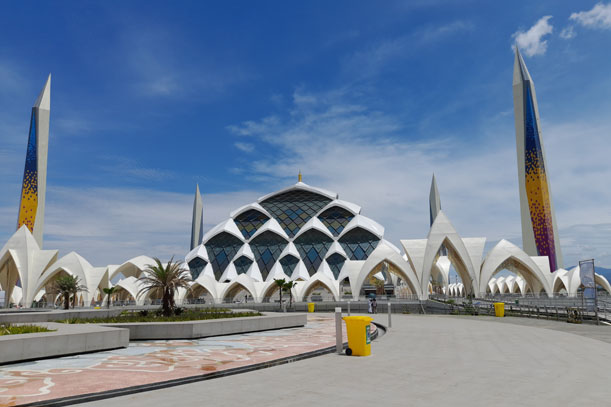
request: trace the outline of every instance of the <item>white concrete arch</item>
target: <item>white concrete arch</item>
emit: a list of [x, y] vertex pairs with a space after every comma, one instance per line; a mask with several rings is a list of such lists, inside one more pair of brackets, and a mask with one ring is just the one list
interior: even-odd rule
[[[411, 268], [408, 262], [391, 246], [385, 244], [385, 240], [381, 240], [377, 247], [363, 264], [357, 276], [354, 285], [351, 283], [353, 297], [357, 300], [362, 287], [370, 273], [383, 261], [387, 261], [397, 268], [403, 280], [407, 283], [409, 288], [412, 293], [422, 297], [421, 288], [416, 274]], [[428, 287], [425, 287], [425, 293], [428, 297]]]
[[241, 207], [235, 210], [230, 213], [230, 217], [233, 219], [245, 212], [249, 210], [255, 210], [263, 214], [269, 218], [271, 219], [272, 217], [262, 206], [255, 202], [248, 204]]
[[606, 293], [611, 293], [611, 286], [608, 280], [602, 275], [601, 274], [595, 273], [595, 283], [600, 286], [608, 292]]
[[554, 293], [560, 293], [563, 288], [567, 294], [570, 293], [569, 286], [570, 286], [569, 275], [569, 271], [565, 269], [557, 269], [553, 274], [553, 285], [552, 285]]
[[530, 256], [529, 256], [521, 249], [512, 243], [503, 239], [488, 253], [483, 263], [481, 268], [479, 293], [485, 293], [485, 286], [492, 276], [497, 272], [503, 269], [507, 269], [521, 275], [534, 292], [538, 293], [543, 289], [548, 295], [552, 295], [552, 277], [551, 273], [545, 274]]
[[314, 216], [305, 224], [301, 228], [292, 240], [295, 241], [302, 235], [306, 233], [311, 230], [316, 230], [320, 232], [332, 240], [335, 239], [333, 235], [329, 230], [318, 218], [319, 217]]
[[136, 278], [140, 277], [143, 271], [147, 269], [149, 265], [154, 265], [155, 263], [154, 259], [145, 255], [141, 255], [133, 258], [123, 263], [113, 271], [109, 278], [111, 280], [120, 273], [125, 277], [132, 277]]
[[218, 291], [218, 285], [217, 281], [213, 278], [207, 275], [200, 274], [200, 276], [191, 284], [190, 289], [195, 289], [197, 285], [201, 287], [208, 292], [209, 292], [212, 297], [214, 302], [217, 303], [220, 297]]
[[27, 227], [23, 224], [11, 237], [0, 251], [0, 283], [5, 291], [5, 302], [4, 306], [8, 306], [12, 292], [16, 284], [17, 280], [21, 280], [22, 295], [21, 300], [21, 304], [29, 308], [37, 292], [35, 288], [37, 280], [43, 273], [49, 265], [57, 260], [58, 250], [41, 250], [36, 240]]
[[339, 282], [331, 279], [327, 276], [317, 271], [307, 282], [306, 280], [300, 290], [296, 290], [297, 294], [296, 301], [302, 301], [309, 296], [312, 291], [318, 286], [324, 286], [333, 296], [335, 301], [340, 301], [339, 286]]
[[339, 235], [338, 239], [340, 239], [354, 229], [360, 228], [370, 232], [377, 236], [380, 239], [382, 239], [385, 231], [384, 227], [378, 223], [371, 219], [362, 215], [356, 215], [346, 226]]
[[117, 282], [116, 287], [119, 287], [124, 290], [133, 298], [137, 305], [144, 305], [144, 301], [147, 295], [141, 295], [140, 291], [143, 285], [136, 277], [131, 276], [121, 280]]
[[[472, 262], [472, 254], [478, 250], [481, 242], [477, 241], [477, 247], [472, 248], [471, 254], [451, 223], [444, 213], [440, 210], [431, 228], [427, 240], [424, 258], [422, 264], [421, 276], [420, 281], [422, 289], [422, 293], [426, 294], [426, 287], [428, 284], [433, 266], [437, 261], [439, 257], [439, 252], [442, 246], [446, 248], [448, 253], [448, 257], [454, 266], [462, 281], [468, 284], [465, 288], [467, 295], [478, 291], [479, 277], [474, 268]], [[421, 298], [426, 300], [426, 295]]]
[[258, 297], [255, 286], [253, 281], [244, 274], [237, 276], [239, 277], [229, 283], [217, 283], [217, 285], [220, 289], [219, 294], [220, 302], [224, 302], [228, 296], [235, 293], [238, 288], [244, 289], [254, 299], [258, 302]]
[[338, 207], [346, 210], [354, 215], [360, 214], [361, 210], [360, 206], [350, 202], [337, 199], [331, 202], [322, 209], [319, 214], [325, 213], [323, 212], [334, 207]]

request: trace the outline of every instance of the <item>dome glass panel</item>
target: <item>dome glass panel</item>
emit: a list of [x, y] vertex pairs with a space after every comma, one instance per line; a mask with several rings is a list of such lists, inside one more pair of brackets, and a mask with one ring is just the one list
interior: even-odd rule
[[306, 223], [332, 200], [322, 195], [307, 191], [294, 190], [273, 196], [261, 202], [261, 206], [267, 210], [279, 223], [289, 237], [293, 237], [298, 233], [301, 228]]
[[197, 279], [205, 267], [208, 263], [208, 262], [203, 259], [199, 257], [195, 257], [195, 258], [191, 260], [188, 262], [188, 266], [190, 271], [191, 277], [193, 281]]
[[337, 280], [341, 270], [346, 260], [346, 258], [340, 254], [338, 253], [334, 253], [326, 259], [327, 263], [329, 266], [333, 274], [335, 279]]
[[354, 217], [352, 213], [347, 210], [337, 206], [333, 206], [322, 213], [319, 217], [321, 221], [329, 230], [335, 237], [339, 236], [343, 230]]
[[243, 243], [240, 239], [229, 233], [225, 232], [221, 232], [209, 240], [205, 245], [215, 277], [218, 280], [222, 274], [242, 245]]
[[307, 231], [297, 238], [294, 243], [311, 277], [317, 271], [332, 243], [332, 239], [325, 234], [315, 229], [312, 229]]
[[299, 259], [292, 255], [288, 255], [280, 259], [280, 263], [282, 266], [284, 272], [287, 276], [292, 277], [292, 275], [299, 261]]
[[269, 217], [257, 210], [252, 209], [239, 214], [234, 220], [238, 228], [243, 235], [245, 239], [251, 238], [256, 232], [269, 218]]
[[273, 232], [269, 231], [266, 231], [257, 236], [250, 242], [250, 246], [253, 252], [263, 278], [266, 279], [274, 264], [288, 243], [285, 239]]
[[351, 230], [339, 239], [340, 244], [348, 256], [350, 260], [366, 260], [377, 246], [380, 239], [372, 233], [362, 228], [358, 227]]
[[236, 271], [238, 275], [246, 273], [253, 262], [252, 260], [245, 256], [241, 256], [233, 262], [236, 269]]

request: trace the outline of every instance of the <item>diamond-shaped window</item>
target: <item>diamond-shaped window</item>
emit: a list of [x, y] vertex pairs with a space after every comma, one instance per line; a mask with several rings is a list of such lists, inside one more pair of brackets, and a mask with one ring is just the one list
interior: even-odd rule
[[346, 260], [342, 255], [338, 253], [333, 253], [335, 254], [330, 255], [326, 260], [335, 278], [336, 279], [337, 279]]
[[348, 256], [350, 260], [366, 260], [377, 246], [380, 239], [372, 233], [362, 228], [358, 227], [351, 230], [339, 239], [340, 244]]
[[241, 256], [233, 262], [236, 269], [236, 271], [238, 275], [246, 273], [253, 262], [252, 260], [245, 256]]
[[284, 273], [288, 276], [291, 277], [299, 261], [299, 259], [294, 256], [290, 255], [287, 255], [281, 259], [280, 258], [280, 262], [283, 268]]
[[195, 257], [195, 258], [190, 261], [189, 261], [188, 265], [190, 272], [192, 280], [196, 280], [199, 276], [205, 267], [208, 263], [208, 262], [203, 259], [199, 257]]
[[310, 229], [297, 238], [294, 243], [311, 277], [317, 271], [332, 243], [332, 239], [325, 234], [315, 229]]
[[226, 232], [222, 232], [209, 240], [205, 245], [215, 277], [218, 280], [230, 262], [242, 245], [243, 243], [238, 237]]
[[332, 200], [322, 195], [307, 191], [294, 190], [270, 197], [261, 203], [261, 206], [265, 208], [279, 223], [285, 231], [291, 238], [295, 236], [303, 226], [306, 223]]
[[273, 266], [288, 243], [286, 240], [275, 233], [270, 231], [265, 231], [256, 237], [250, 242], [250, 246], [253, 252], [263, 278], [266, 279]]
[[343, 208], [336, 206], [334, 206], [324, 211], [321, 215], [318, 216], [321, 221], [329, 230], [333, 235], [337, 237], [354, 217], [352, 213], [348, 211]]
[[242, 213], [235, 218], [234, 221], [239, 229], [243, 235], [245, 239], [251, 238], [256, 232], [269, 218], [269, 217], [257, 210], [252, 209]]

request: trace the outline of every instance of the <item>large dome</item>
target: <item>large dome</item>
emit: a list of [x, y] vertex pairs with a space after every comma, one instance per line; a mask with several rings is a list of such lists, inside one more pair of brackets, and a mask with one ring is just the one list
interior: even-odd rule
[[361, 264], [371, 256], [381, 242], [399, 252], [393, 245], [383, 239], [384, 229], [380, 224], [362, 215], [359, 205], [340, 200], [336, 193], [313, 187], [300, 182], [280, 191], [263, 196], [254, 202], [239, 208], [230, 213], [230, 218], [217, 225], [203, 236], [202, 244], [194, 249], [185, 257], [194, 281], [202, 275], [221, 283], [233, 281], [243, 273], [256, 282], [271, 281], [275, 278], [288, 278], [292, 280], [309, 280], [318, 273], [335, 281], [343, 278], [342, 272], [351, 262]]

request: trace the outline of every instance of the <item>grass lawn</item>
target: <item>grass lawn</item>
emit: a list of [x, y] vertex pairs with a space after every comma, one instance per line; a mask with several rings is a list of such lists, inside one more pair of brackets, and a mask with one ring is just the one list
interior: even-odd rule
[[77, 318], [55, 321], [57, 322], [74, 324], [91, 323], [126, 323], [149, 322], [175, 322], [231, 318], [261, 316], [259, 312], [232, 312], [228, 309], [207, 308], [205, 309], [183, 309], [179, 314], [168, 317], [162, 315], [157, 311], [125, 311], [118, 315], [113, 317], [97, 318], [87, 318], [85, 319]]
[[20, 325], [4, 324], [0, 324], [0, 336], [10, 335], [25, 334], [32, 333], [51, 332], [55, 331], [42, 326], [32, 325]]

